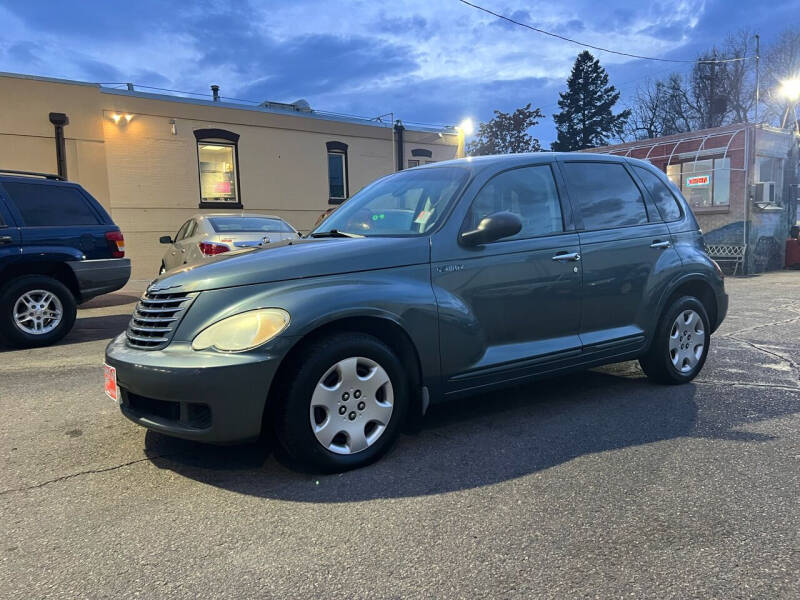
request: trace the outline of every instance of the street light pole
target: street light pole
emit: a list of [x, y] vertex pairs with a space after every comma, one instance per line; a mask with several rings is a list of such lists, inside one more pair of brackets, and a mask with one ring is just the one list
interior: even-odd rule
[[760, 62], [760, 34], [755, 34], [756, 49], [755, 60], [755, 98], [754, 121], [758, 125], [758, 116], [760, 96], [760, 74], [759, 70]]

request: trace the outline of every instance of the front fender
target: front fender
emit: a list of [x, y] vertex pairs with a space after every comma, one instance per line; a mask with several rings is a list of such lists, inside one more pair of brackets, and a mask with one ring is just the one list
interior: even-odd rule
[[[439, 345], [437, 308], [430, 282], [429, 264], [396, 268], [235, 287], [201, 292], [177, 330], [174, 340], [190, 342], [199, 332], [215, 322], [238, 313], [259, 308], [275, 307], [285, 309], [291, 316], [290, 324], [281, 335], [299, 340], [321, 327], [342, 319], [364, 317], [382, 318], [393, 322], [405, 331], [416, 348], [425, 381], [439, 377]], [[269, 351], [270, 343], [252, 352]]]

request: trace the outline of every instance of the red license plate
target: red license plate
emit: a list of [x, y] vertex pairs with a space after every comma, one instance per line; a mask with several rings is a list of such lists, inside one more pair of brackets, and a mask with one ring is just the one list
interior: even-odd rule
[[106, 395], [115, 402], [119, 402], [119, 393], [116, 376], [116, 370], [114, 367], [104, 364], [104, 390]]

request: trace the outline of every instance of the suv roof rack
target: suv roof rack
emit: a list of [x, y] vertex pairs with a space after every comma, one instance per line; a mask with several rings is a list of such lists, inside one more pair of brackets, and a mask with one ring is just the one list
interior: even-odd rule
[[15, 170], [0, 169], [0, 174], [23, 175], [23, 176], [40, 177], [47, 179], [52, 180], [66, 181], [66, 178], [56, 174], [53, 174]]

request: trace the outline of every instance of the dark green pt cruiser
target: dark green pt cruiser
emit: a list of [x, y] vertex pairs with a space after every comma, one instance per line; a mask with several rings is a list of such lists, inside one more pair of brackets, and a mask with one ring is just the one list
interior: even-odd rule
[[127, 331], [112, 341], [106, 349], [106, 389], [126, 417], [143, 426], [168, 435], [216, 443], [244, 442], [270, 432], [294, 461], [316, 470], [332, 471], [364, 466], [387, 451], [407, 419], [418, 419], [431, 403], [596, 365], [638, 359], [649, 378], [661, 384], [682, 384], [696, 377], [706, 360], [711, 336], [726, 315], [728, 301], [720, 269], [705, 253], [701, 230], [683, 197], [663, 173], [644, 161], [601, 155], [543, 153], [461, 159], [403, 171], [376, 181], [351, 198], [304, 239], [281, 242], [266, 248], [223, 256], [207, 264], [167, 273], [152, 283], [137, 306]]

